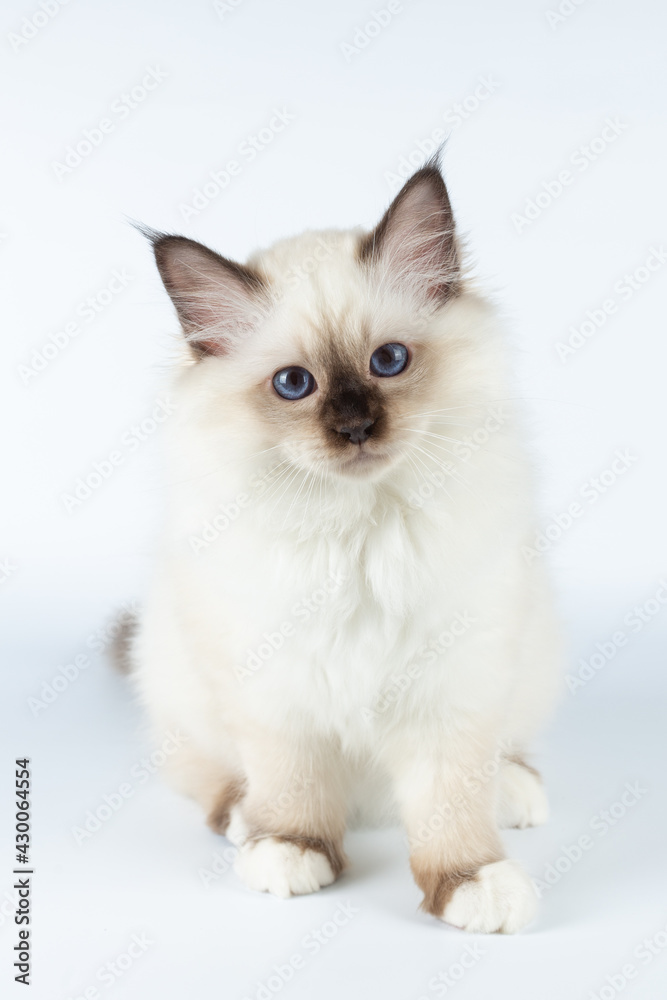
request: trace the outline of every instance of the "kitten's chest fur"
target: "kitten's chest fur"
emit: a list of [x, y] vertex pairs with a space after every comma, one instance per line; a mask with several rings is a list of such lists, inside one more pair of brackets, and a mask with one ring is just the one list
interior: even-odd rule
[[[222, 613], [228, 622], [227, 640], [235, 663], [243, 663], [281, 634], [286, 639], [268, 658], [271, 669], [257, 671], [257, 683], [274, 684], [283, 675], [303, 672], [310, 679], [318, 671], [330, 678], [330, 683], [345, 689], [377, 686], [378, 678], [410, 660], [429, 639], [439, 633], [466, 603], [465, 584], [470, 575], [470, 552], [465, 560], [450, 516], [435, 508], [414, 511], [391, 496], [369, 503], [365, 511], [350, 511], [347, 516], [324, 518], [315, 510], [296, 517], [290, 529], [276, 532], [266, 509], [259, 508], [224, 539], [199, 577], [209, 605], [209, 617]], [[313, 517], [313, 530], [309, 530], [306, 517]]]

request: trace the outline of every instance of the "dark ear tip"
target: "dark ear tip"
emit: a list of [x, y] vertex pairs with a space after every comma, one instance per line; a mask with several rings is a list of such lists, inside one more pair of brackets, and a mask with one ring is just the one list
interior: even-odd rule
[[142, 222], [134, 219], [127, 219], [128, 223], [138, 232], [154, 246], [158, 242], [168, 235]]
[[423, 165], [421, 169], [430, 173], [436, 173], [442, 177], [443, 172], [442, 167], [442, 163], [446, 140], [444, 140], [436, 150]]
[[423, 182], [429, 182], [433, 183], [440, 189], [445, 188], [446, 186], [441, 162], [442, 146], [406, 181], [405, 188], [412, 188]]
[[166, 273], [165, 269], [169, 267], [170, 255], [169, 251], [174, 249], [179, 245], [183, 246], [185, 244], [191, 245], [193, 241], [186, 237], [179, 234], [162, 232], [141, 222], [129, 220], [131, 225], [150, 243], [158, 269], [164, 280], [166, 280]]
[[163, 232], [139, 221], [135, 220], [128, 220], [133, 227], [149, 242], [154, 253], [158, 257], [168, 244], [183, 242], [190, 243], [191, 241], [187, 238], [178, 234], [168, 233]]

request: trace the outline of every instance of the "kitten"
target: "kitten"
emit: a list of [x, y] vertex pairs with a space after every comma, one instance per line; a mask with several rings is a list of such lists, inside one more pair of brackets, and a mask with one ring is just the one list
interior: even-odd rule
[[308, 232], [257, 253], [242, 266], [187, 238], [150, 232], [158, 269], [179, 316], [188, 348], [173, 391], [178, 411], [169, 428], [171, 498], [158, 572], [132, 648], [137, 680], [157, 733], [177, 729], [188, 738], [170, 774], [176, 786], [202, 803], [211, 826], [240, 847], [235, 868], [247, 886], [282, 896], [312, 892], [335, 881], [345, 866], [343, 839], [347, 822], [389, 817], [394, 806], [406, 827], [413, 875], [424, 894], [424, 910], [471, 932], [516, 931], [534, 916], [535, 895], [530, 879], [504, 852], [498, 828], [543, 823], [548, 809], [539, 776], [523, 759], [529, 742], [550, 704], [558, 679], [558, 643], [549, 592], [540, 563], [529, 564], [521, 554], [534, 529], [531, 478], [511, 404], [503, 340], [493, 309], [466, 277], [447, 191], [436, 160], [410, 178], [373, 231]]

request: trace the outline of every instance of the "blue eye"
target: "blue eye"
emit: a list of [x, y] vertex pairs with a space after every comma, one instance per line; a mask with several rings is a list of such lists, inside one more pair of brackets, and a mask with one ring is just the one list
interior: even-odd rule
[[316, 387], [316, 382], [311, 373], [301, 367], [295, 366], [290, 366], [276, 373], [273, 377], [272, 383], [277, 393], [282, 397], [288, 400], [296, 400], [304, 398], [313, 392]]
[[380, 347], [373, 352], [370, 361], [370, 372], [379, 377], [391, 377], [399, 374], [407, 367], [409, 356], [408, 350], [404, 345], [397, 343], [389, 343]]

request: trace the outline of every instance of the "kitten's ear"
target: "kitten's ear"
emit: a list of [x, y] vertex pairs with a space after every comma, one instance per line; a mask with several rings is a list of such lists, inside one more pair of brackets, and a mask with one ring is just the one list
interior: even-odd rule
[[458, 292], [461, 276], [460, 257], [457, 245], [454, 220], [448, 193], [437, 162], [432, 160], [409, 179], [398, 194], [375, 229], [363, 238], [359, 248], [359, 258], [368, 264], [379, 266], [392, 282], [412, 289], [420, 297], [443, 302]]
[[268, 300], [266, 287], [261, 277], [252, 269], [222, 257], [202, 244], [181, 236], [166, 235], [144, 230], [152, 243], [158, 269], [165, 287], [175, 306], [186, 338], [198, 356], [227, 354], [239, 340], [253, 332], [266, 310]]

